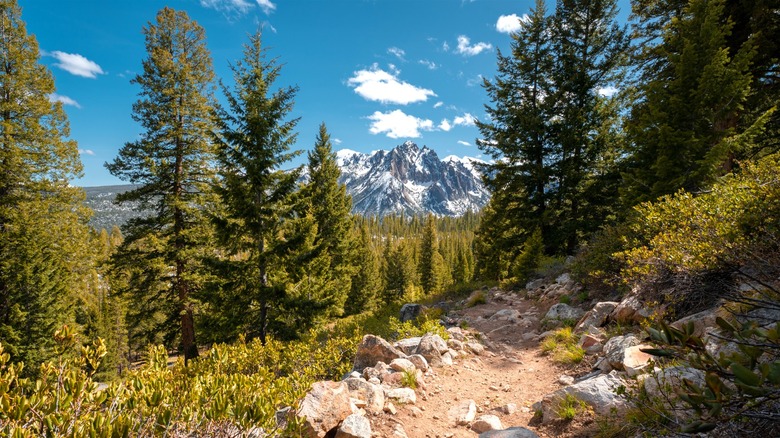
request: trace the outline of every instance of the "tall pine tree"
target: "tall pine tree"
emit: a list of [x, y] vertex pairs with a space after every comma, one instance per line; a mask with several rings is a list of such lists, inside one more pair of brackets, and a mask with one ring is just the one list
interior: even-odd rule
[[117, 203], [137, 201], [140, 209], [154, 211], [151, 215], [129, 221], [124, 231], [125, 240], [115, 260], [132, 266], [135, 276], [128, 286], [142, 306], [159, 309], [165, 316], [159, 329], [167, 333], [170, 342], [178, 324], [181, 345], [185, 358], [190, 359], [198, 355], [195, 333], [193, 294], [202, 286], [196, 264], [200, 257], [207, 230], [203, 209], [213, 176], [213, 148], [209, 139], [214, 126], [213, 113], [213, 70], [210, 54], [206, 47], [204, 29], [184, 13], [167, 7], [158, 12], [155, 23], [149, 23], [144, 29], [147, 57], [143, 62], [143, 72], [132, 81], [141, 87], [140, 98], [133, 106], [133, 117], [144, 129], [139, 139], [124, 145], [115, 160], [105, 165], [113, 175], [138, 186], [134, 189], [117, 195]]
[[257, 336], [265, 343], [271, 321], [284, 318], [284, 305], [290, 280], [284, 270], [290, 252], [298, 249], [312, 225], [289, 223], [294, 220], [298, 172], [286, 172], [281, 167], [301, 152], [290, 150], [296, 139], [294, 130], [299, 119], [288, 119], [298, 87], [272, 88], [279, 76], [281, 67], [273, 60], [267, 61], [259, 32], [251, 36], [244, 50], [244, 58], [233, 67], [234, 90], [222, 86], [229, 107], [219, 109], [218, 156], [221, 180], [217, 190], [225, 211], [217, 220], [219, 237], [230, 258], [226, 263], [220, 304], [233, 332]]
[[5, 0], [0, 3], [0, 287], [0, 340], [13, 361], [25, 361], [31, 373], [38, 369], [36, 365], [51, 355], [52, 335], [57, 326], [71, 319], [71, 305], [77, 293], [77, 287], [85, 269], [80, 264], [87, 240], [86, 212], [81, 205], [84, 197], [83, 190], [70, 186], [70, 181], [82, 172], [75, 141], [67, 139], [69, 132], [68, 121], [60, 103], [50, 102], [50, 95], [56, 90], [51, 72], [38, 62], [39, 48], [34, 36], [28, 34], [16, 0]]

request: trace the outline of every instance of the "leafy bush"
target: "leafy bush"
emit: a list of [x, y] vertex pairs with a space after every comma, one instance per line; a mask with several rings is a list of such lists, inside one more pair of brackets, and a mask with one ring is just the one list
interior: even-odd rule
[[449, 334], [444, 326], [440, 323], [438, 319], [427, 319], [422, 315], [413, 321], [400, 322], [400, 320], [392, 316], [389, 321], [389, 329], [394, 334], [390, 337], [393, 339], [401, 339], [424, 336], [425, 334], [430, 333], [438, 335], [445, 340], [449, 340]]
[[562, 420], [567, 421], [571, 421], [576, 417], [577, 413], [587, 408], [587, 405], [572, 394], [566, 394], [565, 397], [560, 400], [556, 412], [557, 416]]
[[[189, 435], [199, 430], [214, 430], [222, 428], [238, 431], [259, 427], [271, 434], [282, 433], [276, 422], [275, 411], [286, 406], [296, 406], [314, 381], [339, 378], [349, 369], [359, 340], [357, 336], [349, 337], [332, 336], [318, 343], [316, 333], [311, 333], [299, 342], [283, 343], [270, 338], [265, 347], [257, 341], [215, 346], [200, 358], [185, 367], [181, 359], [169, 368], [167, 353], [163, 347], [150, 348], [147, 365], [130, 373], [123, 381], [113, 383], [101, 390], [91, 378], [106, 350], [100, 340], [92, 346], [81, 348], [78, 357], [70, 353], [76, 344], [73, 332], [65, 328], [57, 332], [58, 358], [41, 366], [40, 376], [34, 383], [18, 378], [23, 365], [9, 364], [9, 354], [4, 354], [0, 345], [0, 435], [13, 437], [64, 436], [94, 436], [99, 437], [177, 435]], [[291, 420], [285, 429], [290, 433], [300, 426]]]
[[544, 246], [541, 229], [537, 228], [528, 238], [524, 243], [522, 252], [515, 259], [510, 269], [517, 282], [524, 285], [532, 276], [536, 271], [539, 266], [544, 254]]
[[407, 387], [412, 389], [416, 389], [418, 385], [417, 379], [417, 375], [416, 370], [411, 371], [407, 370], [403, 370], [401, 378], [401, 382], [402, 386]]

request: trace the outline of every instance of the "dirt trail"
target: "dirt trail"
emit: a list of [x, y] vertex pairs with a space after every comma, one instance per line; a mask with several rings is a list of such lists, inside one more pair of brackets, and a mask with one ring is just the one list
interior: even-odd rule
[[[454, 318], [467, 321], [469, 330], [478, 333], [487, 349], [479, 356], [471, 354], [456, 357], [452, 367], [435, 367], [431, 375], [425, 376], [425, 385], [417, 390], [418, 399], [415, 405], [398, 406], [397, 415], [383, 414], [372, 418], [374, 436], [393, 437], [399, 423], [409, 438], [462, 437], [475, 437], [479, 435], [467, 426], [458, 426], [448, 415], [448, 409], [466, 400], [474, 400], [478, 408], [477, 416], [491, 414], [499, 417], [504, 428], [522, 426], [534, 431], [542, 437], [583, 436], [574, 425], [560, 425], [542, 428], [532, 422], [534, 413], [530, 406], [545, 395], [563, 386], [557, 380], [563, 375], [575, 375], [576, 370], [555, 364], [546, 356], [541, 355], [539, 348], [540, 321], [549, 306], [535, 301], [516, 298], [508, 294], [501, 294], [495, 299], [491, 293], [488, 303], [450, 313]], [[510, 415], [501, 408], [510, 403], [516, 404], [516, 411]]]

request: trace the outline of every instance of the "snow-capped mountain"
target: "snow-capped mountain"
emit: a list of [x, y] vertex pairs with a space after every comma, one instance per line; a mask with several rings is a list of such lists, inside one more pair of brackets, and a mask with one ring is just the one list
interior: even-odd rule
[[352, 197], [354, 213], [383, 215], [403, 212], [409, 214], [430, 212], [441, 216], [460, 216], [470, 209], [475, 211], [481, 209], [488, 201], [490, 194], [483, 185], [479, 173], [474, 165], [477, 159], [452, 156], [440, 159], [436, 152], [424, 146], [420, 149], [414, 142], [408, 141], [389, 151], [380, 150], [369, 154], [365, 154], [345, 149], [337, 152], [337, 160], [342, 172], [340, 182], [346, 184], [347, 191]]

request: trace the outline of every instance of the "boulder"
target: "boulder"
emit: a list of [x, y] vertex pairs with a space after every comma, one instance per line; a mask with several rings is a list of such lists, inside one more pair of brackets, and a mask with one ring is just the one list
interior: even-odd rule
[[520, 312], [515, 309], [501, 309], [494, 314], [488, 319], [493, 320], [498, 320], [503, 321], [516, 322], [520, 317]]
[[464, 343], [455, 339], [448, 339], [447, 342], [448, 347], [453, 350], [463, 350], [464, 346]]
[[407, 357], [408, 360], [414, 364], [415, 368], [423, 372], [425, 372], [429, 369], [429, 365], [426, 359], [422, 355], [414, 354]]
[[610, 315], [609, 319], [621, 323], [637, 323], [642, 321], [652, 315], [652, 310], [644, 305], [635, 294], [630, 294], [617, 305]]
[[365, 416], [355, 414], [351, 414], [345, 419], [339, 427], [334, 438], [371, 438], [372, 434], [370, 422]]
[[494, 415], [482, 415], [475, 420], [471, 425], [471, 429], [477, 433], [481, 433], [493, 430], [499, 430], [503, 429], [503, 425], [498, 417]]
[[385, 340], [374, 335], [365, 335], [358, 346], [353, 369], [357, 371], [362, 371], [367, 367], [372, 367], [380, 361], [390, 363], [393, 359], [406, 357], [406, 354], [395, 348]]
[[601, 327], [606, 323], [611, 313], [612, 313], [619, 303], [607, 301], [608, 302], [599, 302], [589, 311], [582, 317], [575, 327], [575, 330], [586, 330], [590, 327]]
[[484, 432], [479, 435], [479, 438], [539, 438], [539, 436], [534, 432], [526, 428], [517, 426], [502, 430], [496, 430]]
[[394, 347], [401, 351], [407, 355], [414, 354], [421, 339], [421, 337], [414, 337], [402, 339], [394, 343]]
[[543, 414], [542, 423], [549, 423], [559, 418], [557, 412], [561, 401], [569, 394], [588, 405], [599, 415], [611, 415], [613, 408], [618, 412], [624, 411], [628, 406], [627, 400], [617, 394], [618, 388], [626, 384], [617, 372], [613, 372], [588, 379], [560, 389], [544, 396], [541, 402], [541, 409]]
[[442, 360], [441, 356], [448, 351], [447, 343], [438, 335], [429, 333], [422, 337], [415, 353], [423, 356], [428, 361], [429, 365], [435, 366], [441, 364]]
[[453, 421], [458, 425], [466, 425], [470, 423], [475, 419], [477, 411], [476, 403], [472, 400], [465, 400], [453, 406], [448, 411], [448, 418]]
[[580, 338], [578, 345], [585, 350], [586, 353], [591, 354], [595, 354], [600, 353], [603, 349], [603, 345], [598, 337], [590, 334], [583, 334]]
[[400, 318], [399, 318], [401, 322], [411, 321], [417, 318], [421, 314], [423, 307], [419, 304], [411, 303], [407, 303], [402, 306], [400, 310]]
[[445, 366], [451, 366], [454, 364], [453, 360], [453, 356], [451, 355], [449, 351], [442, 354], [441, 359], [440, 365]]
[[579, 320], [582, 316], [584, 312], [581, 309], [570, 306], [564, 303], [559, 303], [552, 306], [548, 311], [545, 316], [546, 319], [551, 320], [558, 320], [562, 321], [567, 320]]
[[676, 397], [667, 397], [675, 394], [675, 388], [684, 388], [683, 380], [687, 380], [695, 384], [700, 386], [704, 385], [704, 372], [694, 368], [682, 366], [675, 366], [656, 371], [651, 375], [646, 377], [643, 381], [643, 385], [648, 395], [652, 397], [658, 397], [662, 399], [672, 399]]
[[641, 341], [633, 334], [622, 336], [616, 336], [608, 340], [604, 346], [603, 351], [608, 364], [614, 369], [620, 370], [624, 370], [625, 351], [630, 347], [640, 345]]
[[379, 361], [372, 367], [368, 367], [364, 368], [362, 373], [363, 377], [367, 380], [374, 378], [381, 380], [385, 377], [384, 376], [392, 371], [389, 367], [385, 362]]
[[712, 308], [707, 310], [690, 315], [680, 319], [670, 324], [673, 327], [677, 329], [682, 330], [684, 326], [691, 322], [693, 323], [694, 330], [693, 335], [701, 337], [705, 336], [710, 330], [716, 328], [717, 308]]
[[651, 363], [652, 355], [642, 352], [641, 349], [654, 348], [649, 345], [635, 345], [627, 348], [624, 352], [624, 356], [622, 364], [623, 368], [630, 377], [633, 377], [641, 373], [648, 368]]
[[296, 413], [297, 417], [303, 420], [302, 428], [305, 436], [311, 438], [322, 438], [352, 413], [348, 387], [345, 382], [321, 381], [313, 384], [311, 389], [302, 400], [299, 408]]
[[370, 412], [377, 413], [382, 412], [385, 400], [384, 392], [383, 388], [379, 385], [371, 383], [359, 378], [351, 378], [344, 381], [347, 385], [349, 391], [350, 397], [364, 401], [366, 404], [365, 409]]
[[414, 390], [410, 388], [393, 388], [385, 391], [385, 397], [394, 401], [400, 404], [416, 404], [416, 395]]
[[416, 369], [415, 365], [407, 358], [397, 358], [392, 361], [389, 366], [392, 370], [404, 372], [402, 371], [414, 372]]

